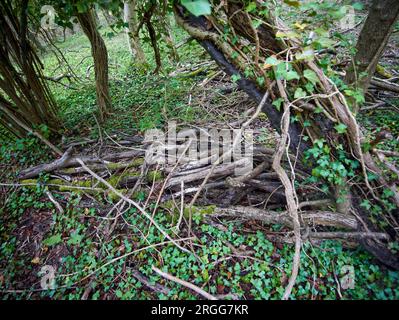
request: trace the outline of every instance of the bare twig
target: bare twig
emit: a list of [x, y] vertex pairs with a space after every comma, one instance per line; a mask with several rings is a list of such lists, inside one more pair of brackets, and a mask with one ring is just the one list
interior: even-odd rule
[[152, 266], [152, 270], [159, 274], [161, 276], [168, 280], [173, 281], [181, 285], [190, 289], [204, 297], [205, 299], [210, 300], [218, 300], [216, 297], [208, 293], [202, 289], [195, 285], [186, 281], [180, 279], [174, 276], [162, 271], [154, 266]]

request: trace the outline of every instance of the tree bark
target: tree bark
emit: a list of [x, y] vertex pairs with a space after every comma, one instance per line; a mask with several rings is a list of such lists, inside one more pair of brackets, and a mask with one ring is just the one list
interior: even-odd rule
[[132, 0], [124, 2], [124, 22], [129, 25], [125, 29], [126, 34], [130, 52], [137, 65], [142, 66], [147, 66], [147, 61], [144, 52], [141, 46], [137, 28], [138, 28], [137, 14], [136, 10], [137, 6], [137, 0]]
[[108, 55], [105, 43], [97, 29], [97, 27], [94, 16], [93, 11], [91, 10], [83, 13], [77, 13], [76, 16], [84, 32], [88, 38], [91, 44], [91, 50], [94, 62], [97, 102], [100, 113], [100, 120], [103, 122], [112, 109], [112, 105], [109, 90], [108, 60]]
[[356, 55], [354, 59], [354, 63], [350, 66], [347, 72], [347, 83], [356, 85], [356, 87], [366, 92], [370, 84], [371, 80], [391, 34], [395, 23], [399, 15], [399, 0], [374, 0], [369, 10], [369, 13], [359, 37], [356, 48]]

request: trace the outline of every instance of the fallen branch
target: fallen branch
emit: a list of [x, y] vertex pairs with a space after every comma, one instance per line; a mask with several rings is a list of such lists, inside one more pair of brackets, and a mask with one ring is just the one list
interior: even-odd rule
[[[281, 212], [269, 211], [252, 207], [234, 206], [235, 207], [222, 208], [216, 207], [212, 216], [221, 217], [239, 218], [243, 220], [257, 220], [267, 224], [279, 224], [293, 229], [293, 224], [288, 213], [286, 212]], [[300, 216], [304, 223], [301, 227], [304, 228], [308, 226], [325, 226], [349, 229], [350, 230], [357, 230], [358, 224], [357, 219], [350, 215], [326, 211], [304, 211]]]
[[372, 85], [376, 87], [384, 90], [389, 91], [396, 93], [399, 93], [399, 85], [392, 83], [382, 79], [374, 78], [373, 78], [370, 83]]
[[216, 297], [210, 294], [193, 284], [186, 281], [180, 279], [174, 276], [162, 271], [154, 266], [152, 266], [152, 270], [154, 271], [164, 278], [177, 283], [192, 290], [197, 293], [204, 297], [205, 299], [210, 300], [218, 300]]
[[[72, 152], [73, 150], [71, 146], [62, 156], [61, 158], [47, 164], [43, 164], [21, 171], [18, 177], [21, 180], [33, 178], [38, 176], [42, 173], [48, 173], [65, 168], [72, 167], [78, 167], [79, 165], [78, 157], [72, 157]], [[139, 156], [144, 156], [144, 150], [134, 150], [113, 154], [106, 155], [101, 158], [88, 156], [81, 156], [80, 159], [84, 162], [88, 164], [95, 164], [102, 163], [105, 161], [113, 161], [120, 160], [126, 158], [133, 158]]]

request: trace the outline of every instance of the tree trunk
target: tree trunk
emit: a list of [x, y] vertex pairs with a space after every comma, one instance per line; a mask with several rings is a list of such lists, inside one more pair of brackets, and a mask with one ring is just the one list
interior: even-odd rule
[[152, 19], [154, 14], [157, 7], [157, 4], [154, 0], [146, 11], [140, 24], [145, 24], [148, 30], [151, 42], [151, 43], [154, 53], [156, 63], [156, 67], [154, 71], [156, 75], [160, 70], [162, 66], [161, 56], [160, 51], [158, 44], [157, 36], [156, 31], [152, 22]]
[[137, 65], [144, 67], [148, 64], [143, 50], [141, 46], [138, 31], [137, 29], [138, 25], [136, 8], [137, 6], [137, 0], [131, 0], [124, 3], [124, 22], [128, 24], [128, 27], [125, 28], [125, 30], [127, 37], [130, 52]]
[[[30, 130], [42, 124], [46, 125], [52, 132], [58, 132], [61, 126], [57, 114], [56, 105], [42, 73], [42, 65], [27, 35], [28, 30], [27, 25], [27, 1], [22, 2], [22, 12], [18, 13], [9, 3], [0, 3], [0, 28], [2, 31], [0, 35], [0, 89], [7, 97], [0, 96], [1, 109], [0, 110], [0, 115], [9, 125], [5, 126], [7, 130], [11, 131], [18, 136], [23, 136], [30, 132]], [[18, 118], [23, 125], [23, 128], [10, 118], [10, 116]], [[18, 16], [21, 17], [19, 21]]]
[[[250, 13], [245, 10], [245, 2], [241, 0], [227, 0], [221, 9], [211, 17], [195, 17], [187, 14], [182, 6], [175, 5], [175, 16], [177, 23], [199, 42], [226, 73], [237, 76], [239, 86], [253, 98], [259, 102], [267, 90], [274, 100], [281, 98], [285, 110], [290, 110], [291, 115], [296, 117], [296, 121], [291, 123], [283, 130], [288, 130], [290, 149], [303, 160], [306, 149], [316, 146], [321, 140], [327, 148], [329, 160], [326, 162], [346, 167], [345, 162], [338, 161], [341, 147], [346, 159], [357, 162], [356, 183], [349, 184], [344, 174], [340, 180], [324, 181], [331, 189], [330, 196], [338, 201], [341, 196], [348, 201], [344, 207], [337, 204], [337, 208], [351, 208], [344, 213], [350, 215], [353, 211], [357, 217], [361, 217], [362, 221], [359, 225], [359, 232], [379, 230], [381, 226], [374, 222], [369, 213], [359, 205], [365, 201], [381, 206], [381, 194], [379, 190], [388, 189], [392, 194], [390, 201], [398, 207], [399, 197], [396, 186], [387, 182], [381, 169], [375, 164], [371, 154], [360, 149], [363, 139], [362, 133], [342, 94], [318, 65], [317, 57], [310, 60], [297, 60], [294, 54], [302, 52], [301, 39], [287, 38], [282, 41], [275, 35], [280, 30], [290, 30], [279, 20], [274, 18], [271, 9], [266, 18], [263, 8], [257, 1], [258, 9]], [[387, 245], [371, 238], [362, 242], [365, 248], [375, 255], [380, 261], [399, 270], [399, 257], [390, 250]], [[298, 74], [298, 80], [283, 80], [274, 66], [267, 67], [266, 58], [272, 56], [277, 57], [280, 53], [280, 62], [286, 71], [288, 67]], [[283, 112], [278, 110], [270, 103], [266, 103], [263, 109], [275, 129], [281, 132], [282, 126]], [[296, 88], [304, 86], [307, 82], [305, 72], [314, 76], [315, 87], [310, 97], [293, 99]], [[391, 225], [384, 230], [392, 236], [395, 242], [398, 238], [398, 232], [390, 226], [398, 226], [398, 219], [391, 214], [390, 221]], [[315, 156], [307, 164], [310, 175], [320, 165]], [[337, 124], [345, 124], [346, 134], [339, 134], [335, 128]], [[379, 176], [374, 182], [369, 181], [367, 174], [370, 170]], [[232, 30], [233, 41], [219, 30]], [[255, 20], [264, 21], [256, 28], [252, 25]], [[388, 219], [385, 211], [381, 211], [381, 219]], [[264, 78], [264, 84], [260, 85], [258, 79]], [[248, 48], [245, 53], [240, 49], [244, 47]], [[308, 137], [307, 143], [303, 139], [304, 135]], [[258, 11], [263, 11], [263, 15], [257, 15]], [[341, 190], [349, 192], [343, 195]], [[364, 189], [359, 193], [359, 186]], [[273, 77], [275, 86], [269, 76]], [[314, 112], [317, 108], [322, 112]], [[319, 176], [320, 182], [324, 179]]]
[[164, 40], [169, 50], [169, 55], [170, 59], [174, 62], [179, 62], [180, 58], [177, 51], [175, 44], [174, 38], [171, 29], [170, 24], [168, 20], [168, 17], [162, 15], [160, 18], [164, 33]]
[[76, 16], [84, 32], [88, 38], [91, 44], [91, 50], [94, 62], [95, 77], [96, 85], [97, 105], [98, 103], [100, 114], [100, 120], [103, 121], [112, 110], [111, 99], [109, 93], [108, 57], [107, 49], [105, 43], [97, 29], [92, 9], [84, 13], [77, 13]]
[[164, 0], [162, 6], [163, 4], [162, 10], [159, 16], [160, 20], [160, 23], [162, 27], [164, 35], [164, 40], [169, 50], [169, 56], [171, 60], [172, 61], [177, 62], [181, 59], [180, 58], [178, 54], [177, 49], [175, 45], [175, 41], [172, 32], [168, 15], [168, 1]]
[[347, 83], [356, 85], [356, 87], [366, 92], [368, 88], [382, 54], [392, 32], [395, 23], [399, 15], [399, 0], [374, 0], [369, 10], [369, 13], [359, 37], [356, 48], [357, 52], [353, 63], [349, 68], [347, 72]]

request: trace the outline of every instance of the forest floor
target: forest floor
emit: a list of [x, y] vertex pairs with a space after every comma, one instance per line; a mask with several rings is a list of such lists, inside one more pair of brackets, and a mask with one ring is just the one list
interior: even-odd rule
[[[2, 144], [0, 150], [0, 204], [0, 294], [1, 298], [106, 299], [196, 299], [197, 294], [174, 282], [165, 280], [153, 271], [153, 266], [191, 283], [216, 296], [232, 299], [280, 299], [290, 276], [293, 251], [284, 226], [267, 227], [260, 222], [235, 219], [213, 219], [205, 216], [213, 210], [212, 206], [196, 207], [192, 223], [192, 233], [198, 239], [190, 241], [193, 254], [181, 251], [175, 244], [169, 243], [156, 227], [138, 213], [135, 207], [127, 207], [122, 215], [112, 216], [117, 200], [109, 194], [93, 194], [80, 190], [48, 190], [43, 183], [54, 177], [42, 175], [36, 185], [23, 187], [6, 185], [15, 183], [18, 172], [31, 166], [54, 160], [53, 156], [34, 137]], [[76, 34], [57, 44], [80, 80], [72, 82], [50, 83], [67, 128], [59, 146], [63, 149], [75, 142], [86, 142], [76, 147], [76, 152], [100, 155], [111, 151], [118, 152], [130, 149], [119, 142], [142, 137], [147, 129], [165, 127], [169, 121], [175, 120], [181, 127], [223, 127], [247, 117], [247, 111], [257, 106], [242, 92], [235, 89], [234, 81], [219, 71], [196, 43], [190, 42], [179, 48], [180, 60], [178, 64], [165, 58], [162, 75], [145, 74], [132, 65], [123, 33], [106, 39], [110, 60], [111, 95], [113, 99], [114, 111], [110, 118], [100, 127], [95, 116], [95, 91], [89, 43], [84, 36]], [[388, 270], [358, 246], [347, 246], [337, 241], [307, 242], [302, 247], [300, 271], [292, 295], [296, 299], [399, 299], [399, 273]], [[395, 137], [399, 135], [399, 99], [392, 98], [386, 107], [363, 111], [360, 118], [369, 135], [375, 135], [378, 130], [389, 130]], [[169, 235], [185, 236], [185, 228], [178, 230], [175, 225], [178, 216], [168, 201], [159, 206], [154, 218]], [[262, 114], [252, 125], [257, 143], [267, 147], [274, 147], [277, 135]], [[43, 53], [46, 76], [55, 77], [68, 72], [53, 53]], [[399, 74], [396, 38], [387, 50], [383, 63], [392, 72]], [[146, 207], [151, 213], [155, 206], [155, 199], [148, 197], [150, 185], [134, 195], [134, 200]], [[55, 289], [43, 291], [41, 283], [47, 272], [46, 266], [53, 267], [55, 272]], [[354, 269], [354, 288], [343, 288], [340, 283], [349, 267]], [[150, 66], [154, 66], [150, 46], [144, 45]], [[176, 31], [176, 43], [184, 42], [186, 34]], [[398, 140], [389, 143], [398, 151]]]

